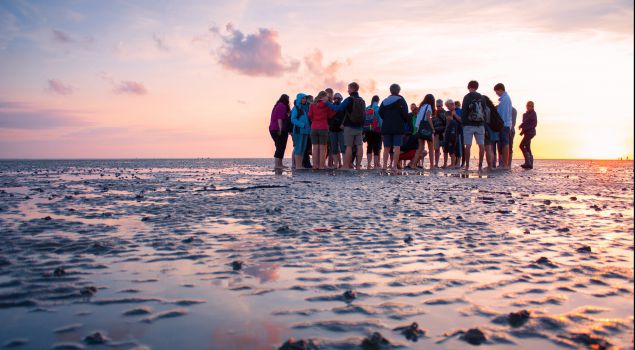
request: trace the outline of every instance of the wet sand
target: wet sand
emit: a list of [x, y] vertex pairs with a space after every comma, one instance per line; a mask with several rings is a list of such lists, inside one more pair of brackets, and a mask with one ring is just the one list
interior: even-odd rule
[[493, 172], [486, 177], [461, 178], [457, 171], [415, 172], [394, 176], [375, 171], [353, 172], [305, 172], [274, 175], [269, 160], [114, 160], [106, 161], [0, 161], [0, 346], [21, 349], [278, 349], [292, 337], [309, 349], [469, 349], [475, 346], [497, 349], [633, 349], [633, 163], [613, 161], [542, 161], [534, 171]]

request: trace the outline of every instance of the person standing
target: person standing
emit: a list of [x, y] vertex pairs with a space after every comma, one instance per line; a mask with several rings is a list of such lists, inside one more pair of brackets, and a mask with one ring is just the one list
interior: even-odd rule
[[486, 161], [488, 166], [488, 170], [493, 170], [496, 166], [496, 145], [499, 141], [500, 133], [493, 130], [491, 124], [495, 118], [499, 118], [498, 113], [496, 107], [488, 96], [482, 95], [483, 100], [485, 109], [485, 120], [484, 124], [485, 134], [485, 153]]
[[311, 136], [312, 144], [313, 166], [314, 169], [325, 169], [326, 152], [328, 141], [328, 135], [329, 131], [328, 120], [332, 118], [337, 113], [327, 106], [325, 102], [328, 98], [326, 91], [320, 91], [316, 98], [316, 102], [311, 105], [309, 109], [308, 116], [311, 123]]
[[510, 142], [509, 147], [510, 153], [509, 157], [510, 161], [510, 166], [513, 159], [513, 147], [515, 134], [515, 130], [517, 123], [517, 110], [512, 105], [512, 125], [510, 129]]
[[469, 172], [472, 139], [476, 139], [479, 150], [479, 160], [478, 167], [480, 172], [482, 170], [484, 154], [484, 139], [485, 135], [484, 124], [485, 117], [484, 112], [484, 104], [481, 94], [477, 92], [479, 86], [478, 82], [473, 80], [469, 82], [467, 87], [469, 92], [464, 96], [462, 104], [463, 108], [462, 115], [462, 119], [464, 146], [465, 170]]
[[400, 153], [405, 131], [404, 127], [409, 121], [408, 106], [405, 100], [400, 94], [400, 86], [397, 84], [392, 84], [389, 89], [390, 91], [390, 96], [383, 100], [379, 108], [379, 114], [382, 120], [381, 135], [383, 139], [384, 150], [383, 155], [383, 168], [388, 170], [388, 159], [390, 155], [390, 150], [392, 149], [393, 159], [391, 163], [391, 169], [396, 170], [399, 164]]
[[412, 163], [417, 164], [420, 159], [422, 160], [425, 156], [425, 146], [428, 145], [428, 153], [430, 161], [430, 170], [434, 169], [434, 158], [435, 160], [433, 144], [434, 126], [433, 127], [432, 117], [435, 113], [435, 97], [431, 94], [427, 94], [419, 106], [419, 110], [417, 115], [417, 119], [415, 123], [416, 131], [419, 141], [419, 146]]
[[347, 85], [349, 96], [338, 106], [329, 102], [327, 105], [337, 112], [342, 110], [346, 112], [343, 124], [344, 141], [346, 146], [346, 150], [342, 169], [352, 170], [353, 152], [354, 145], [356, 149], [356, 168], [360, 170], [363, 153], [363, 140], [362, 129], [364, 121], [365, 111], [366, 107], [365, 102], [359, 95], [359, 86], [355, 81]]
[[536, 135], [537, 119], [537, 115], [534, 109], [534, 101], [528, 101], [526, 106], [527, 110], [523, 115], [523, 120], [519, 128], [521, 130], [520, 134], [523, 138], [520, 144], [520, 148], [523, 153], [525, 159], [525, 163], [521, 167], [528, 169], [533, 169], [534, 162], [534, 158], [531, 149], [531, 141]]
[[[341, 110], [334, 115], [336, 116], [329, 120], [329, 130], [330, 152], [329, 156], [331, 159], [333, 167], [337, 169], [342, 166], [342, 156], [345, 152], [344, 138], [343, 134], [342, 125], [346, 111]], [[342, 95], [339, 92], [334, 94], [333, 102], [335, 106], [339, 106], [343, 99]]]
[[[443, 107], [443, 100], [439, 99], [436, 102], [436, 111], [432, 119], [432, 123], [434, 128], [433, 142], [434, 152], [434, 167], [437, 168], [439, 167], [440, 153], [446, 126], [446, 112]], [[444, 159], [447, 163], [447, 152], [444, 152]]]
[[298, 93], [291, 113], [291, 122], [293, 125], [292, 137], [293, 137], [294, 148], [293, 153], [295, 169], [303, 169], [307, 168], [305, 163], [303, 161], [306, 151], [311, 130], [310, 122], [308, 118], [308, 108], [309, 108], [306, 96], [304, 93]]
[[499, 103], [497, 107], [498, 114], [499, 114], [503, 121], [504, 126], [499, 135], [499, 140], [501, 147], [501, 153], [500, 155], [504, 169], [510, 169], [510, 137], [511, 133], [510, 130], [512, 126], [512, 101], [505, 89], [505, 84], [499, 83], [494, 86], [494, 91], [499, 97]]
[[[452, 168], [460, 167], [460, 159], [459, 161], [461, 146], [460, 141], [462, 137], [460, 133], [460, 117], [456, 111], [456, 107], [453, 100], [449, 99], [445, 104], [448, 111], [446, 111], [446, 122], [447, 124], [444, 137], [444, 150], [449, 154], [451, 159], [450, 166]], [[444, 163], [444, 168], [448, 165]]]
[[[312, 144], [310, 136], [310, 130], [309, 132], [309, 136], [307, 141], [307, 145], [304, 153], [302, 163], [304, 168], [309, 169], [313, 167], [311, 163], [312, 145]], [[310, 107], [314, 102], [314, 97], [311, 95], [307, 95], [306, 98], [306, 107], [305, 111], [308, 119], [308, 111]], [[310, 128], [310, 123], [309, 125], [309, 130]]]
[[382, 138], [381, 129], [382, 119], [379, 114], [379, 96], [376, 95], [371, 98], [371, 105], [366, 108], [365, 113], [365, 118], [363, 130], [364, 134], [364, 139], [367, 144], [367, 169], [371, 169], [371, 159], [374, 163], [374, 168], [376, 169], [380, 168], [380, 154], [382, 146]]
[[284, 156], [288, 139], [288, 132], [290, 120], [289, 121], [290, 109], [290, 100], [288, 95], [282, 94], [274, 106], [272, 110], [270, 121], [269, 130], [271, 136], [274, 142], [275, 147], [274, 160], [274, 169], [280, 169], [284, 168], [283, 161]]

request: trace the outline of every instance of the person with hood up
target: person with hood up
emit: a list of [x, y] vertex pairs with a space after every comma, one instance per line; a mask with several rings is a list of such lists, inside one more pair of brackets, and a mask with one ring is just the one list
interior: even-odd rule
[[304, 169], [303, 162], [303, 158], [308, 145], [308, 141], [311, 131], [310, 121], [308, 117], [308, 111], [309, 105], [307, 101], [306, 94], [302, 93], [298, 93], [291, 113], [291, 123], [293, 124], [292, 137], [294, 145], [293, 155], [294, 163], [296, 169]]
[[316, 102], [311, 105], [309, 109], [308, 116], [311, 123], [311, 135], [313, 163], [313, 169], [326, 169], [325, 163], [326, 159], [326, 152], [328, 140], [329, 129], [328, 120], [335, 116], [336, 112], [324, 103], [329, 99], [326, 91], [320, 91], [316, 98]]
[[383, 100], [379, 108], [379, 114], [382, 119], [382, 126], [381, 131], [383, 139], [384, 150], [383, 157], [383, 168], [387, 170], [390, 149], [393, 148], [394, 159], [391, 169], [396, 170], [399, 161], [400, 149], [402, 145], [404, 132], [404, 124], [409, 122], [408, 106], [404, 98], [399, 95], [400, 91], [400, 87], [397, 83], [390, 86], [390, 96]]

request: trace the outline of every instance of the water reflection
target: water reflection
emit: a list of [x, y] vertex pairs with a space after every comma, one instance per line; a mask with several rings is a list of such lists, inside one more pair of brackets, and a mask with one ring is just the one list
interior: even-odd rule
[[280, 264], [276, 263], [269, 263], [266, 262], [246, 267], [244, 270], [247, 274], [252, 276], [258, 278], [261, 284], [269, 282], [275, 282], [280, 278], [279, 274]]

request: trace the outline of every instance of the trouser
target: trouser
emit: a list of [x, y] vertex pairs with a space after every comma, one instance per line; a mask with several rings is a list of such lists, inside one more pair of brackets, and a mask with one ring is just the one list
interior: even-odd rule
[[278, 131], [270, 131], [271, 136], [274, 142], [275, 146], [274, 158], [281, 159], [285, 158], [284, 157], [285, 152], [288, 138], [288, 132], [281, 132], [279, 135]]
[[311, 150], [312, 146], [311, 138], [309, 137], [307, 144], [307, 146], [303, 156], [302, 166], [305, 168], [312, 168], [310, 157]]
[[531, 151], [531, 141], [535, 135], [536, 134], [525, 134], [523, 137], [519, 146], [525, 158], [525, 164], [533, 167], [533, 155]]

